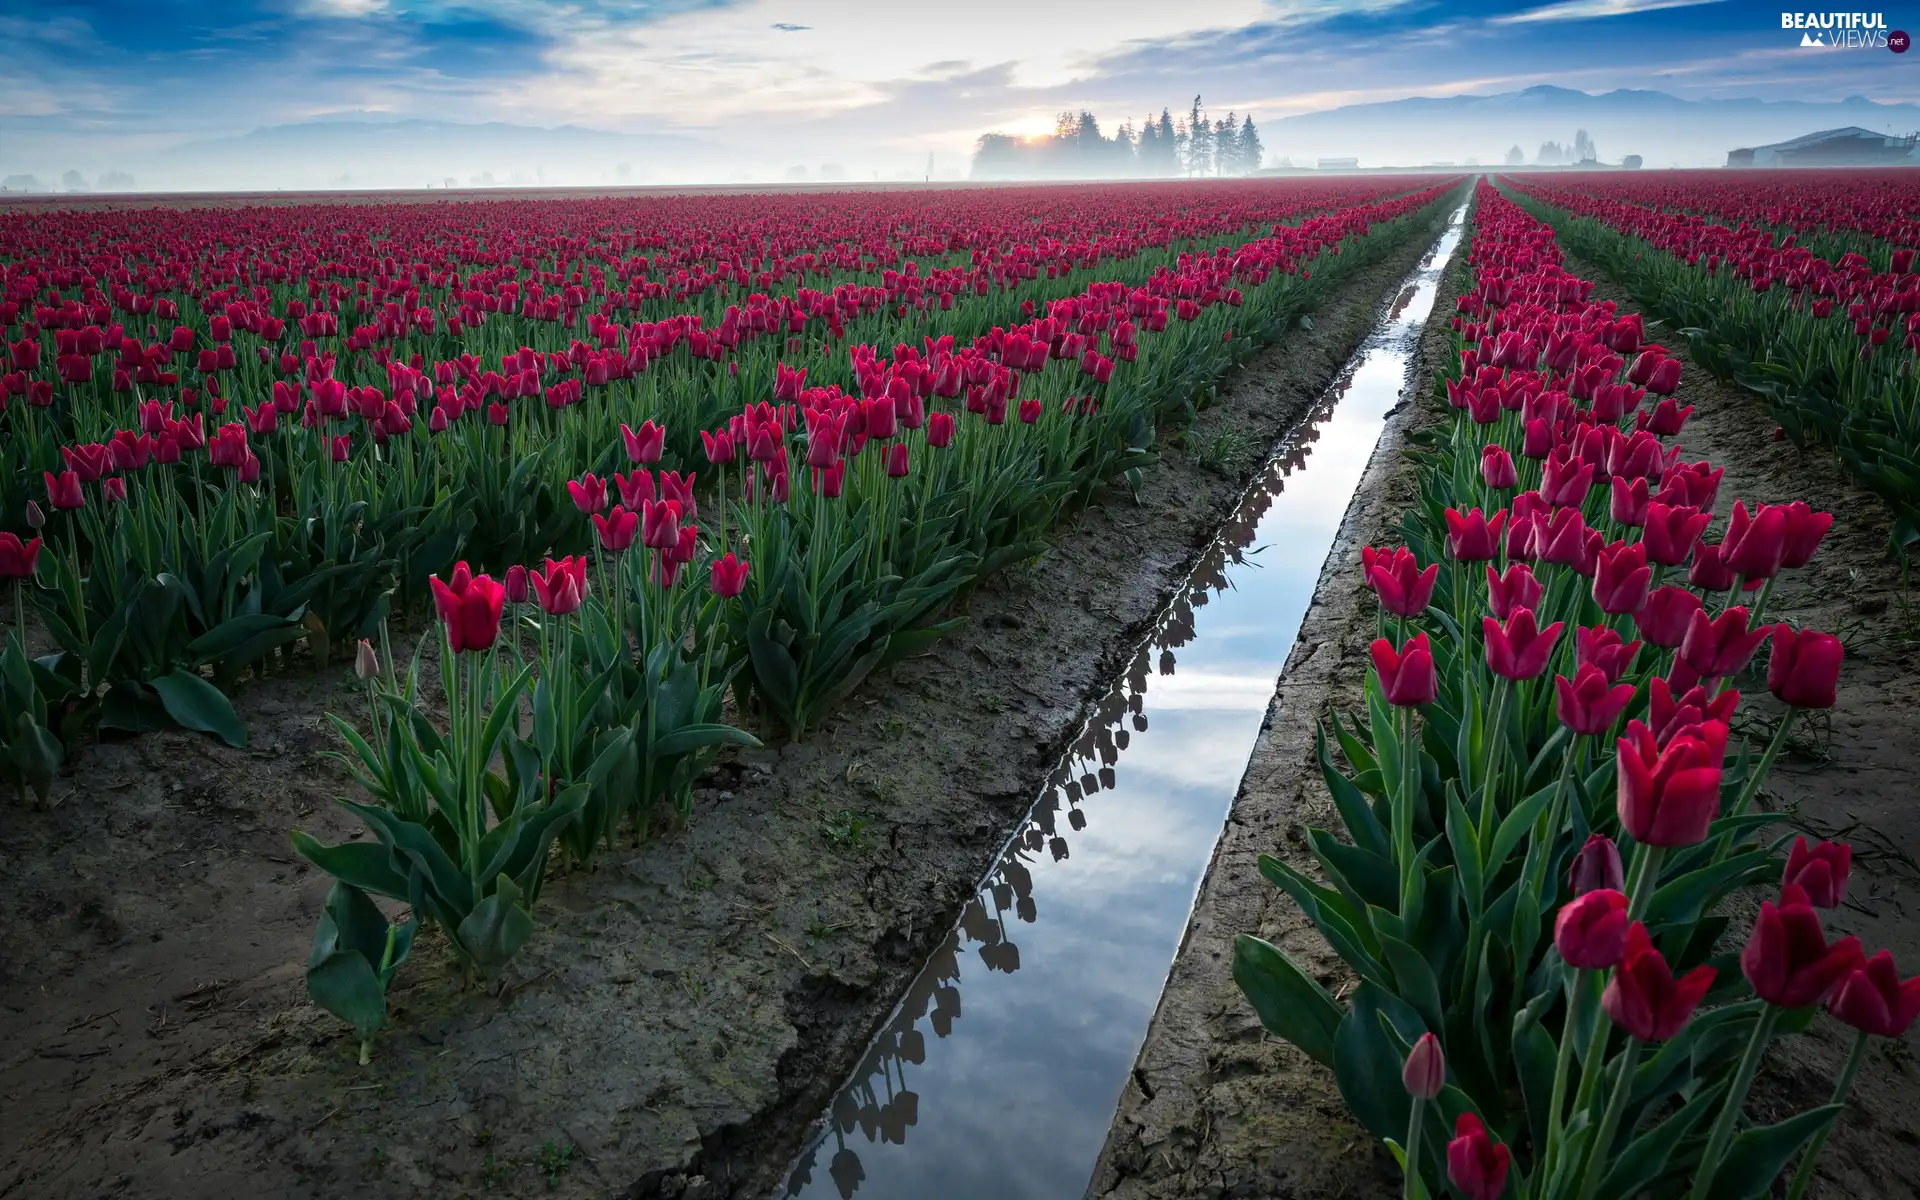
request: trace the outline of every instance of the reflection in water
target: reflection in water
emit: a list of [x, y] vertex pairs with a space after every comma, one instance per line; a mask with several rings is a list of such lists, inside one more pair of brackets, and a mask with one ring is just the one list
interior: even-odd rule
[[[1409, 371], [1411, 350], [1460, 233], [1463, 209], [1348, 367], [1271, 457], [1050, 776], [1026, 820], [833, 1103], [787, 1178], [787, 1195], [817, 1197], [1053, 1198], [1080, 1194], [1104, 1139], [1116, 1098], [1146, 1030], [1206, 864], [1343, 513]], [[960, 1027], [962, 956], [969, 949], [986, 969], [971, 985], [969, 1019]], [[1038, 924], [1036, 877], [1044, 877], [1050, 921]], [[1069, 866], [1069, 829], [1083, 855]], [[1312, 457], [1315, 470], [1288, 484]]]

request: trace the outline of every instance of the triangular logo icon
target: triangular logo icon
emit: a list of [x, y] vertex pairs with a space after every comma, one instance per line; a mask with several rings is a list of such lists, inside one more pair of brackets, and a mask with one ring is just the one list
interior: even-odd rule
[[1824, 41], [1820, 39], [1816, 39], [1811, 32], [1803, 33], [1803, 38], [1800, 44], [1803, 47], [1816, 47], [1824, 45]]

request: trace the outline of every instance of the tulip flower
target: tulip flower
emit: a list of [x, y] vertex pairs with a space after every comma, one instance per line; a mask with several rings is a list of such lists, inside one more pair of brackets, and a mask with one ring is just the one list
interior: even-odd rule
[[1579, 574], [1590, 576], [1594, 573], [1595, 563], [1603, 537], [1599, 532], [1588, 527], [1580, 510], [1573, 507], [1557, 509], [1538, 535], [1540, 556], [1546, 562], [1573, 568]]
[[25, 580], [35, 576], [38, 556], [42, 545], [41, 537], [34, 537], [24, 543], [17, 535], [9, 532], [0, 532], [0, 579]]
[[1414, 555], [1403, 548], [1398, 548], [1390, 555], [1381, 555], [1367, 571], [1367, 582], [1375, 589], [1384, 610], [1401, 617], [1417, 617], [1427, 609], [1437, 581], [1438, 564], [1432, 564], [1422, 572]]
[[1625, 643], [1619, 633], [1606, 626], [1576, 628], [1576, 665], [1593, 665], [1600, 669], [1609, 683], [1618, 681], [1641, 647], [1642, 642]]
[[1496, 1200], [1505, 1193], [1511, 1157], [1510, 1147], [1492, 1140], [1479, 1116], [1471, 1112], [1462, 1112], [1456, 1122], [1454, 1139], [1447, 1146], [1448, 1176], [1456, 1189], [1469, 1200]]
[[1627, 897], [1617, 889], [1600, 888], [1584, 892], [1561, 908], [1555, 920], [1554, 939], [1563, 960], [1577, 969], [1602, 970], [1619, 965], [1625, 956], [1629, 924]]
[[639, 528], [641, 514], [616, 504], [608, 514], [594, 512], [592, 518], [600, 544], [605, 551], [616, 553], [623, 552], [632, 546]]
[[1481, 462], [1481, 472], [1483, 481], [1488, 488], [1497, 489], [1513, 488], [1517, 483], [1517, 469], [1508, 451], [1498, 443], [1490, 443], [1484, 447]]
[[1630, 684], [1610, 685], [1606, 673], [1593, 665], [1582, 665], [1571, 682], [1564, 676], [1556, 676], [1556, 714], [1561, 723], [1577, 734], [1600, 735], [1610, 728], [1634, 696], [1636, 689]]
[[1504, 626], [1490, 617], [1482, 618], [1486, 659], [1489, 667], [1496, 675], [1509, 680], [1526, 680], [1539, 676], [1545, 669], [1564, 626], [1564, 622], [1556, 622], [1544, 629], [1538, 629], [1532, 609], [1521, 608], [1515, 610]]
[[1415, 1043], [1403, 1067], [1403, 1085], [1410, 1096], [1424, 1100], [1430, 1100], [1438, 1096], [1445, 1083], [1445, 1060], [1439, 1041], [1432, 1033], [1423, 1033]]
[[909, 451], [906, 442], [894, 442], [885, 448], [884, 460], [888, 478], [903, 478], [909, 474]]
[[1782, 508], [1785, 518], [1785, 529], [1783, 535], [1784, 551], [1780, 566], [1787, 568], [1799, 568], [1809, 561], [1835, 519], [1831, 513], [1813, 511], [1805, 501], [1796, 500]]
[[514, 564], [507, 569], [504, 582], [506, 601], [510, 604], [523, 604], [529, 599], [528, 571], [524, 565]]
[[1610, 516], [1616, 523], [1628, 527], [1639, 527], [1645, 524], [1650, 501], [1650, 494], [1646, 479], [1641, 477], [1629, 478], [1614, 476], [1610, 482]]
[[929, 414], [926, 427], [928, 446], [937, 449], [944, 449], [951, 445], [956, 429], [955, 419], [951, 413], [940, 411]]
[[1647, 554], [1643, 545], [1618, 542], [1600, 550], [1596, 558], [1591, 594], [1602, 612], [1613, 616], [1639, 612], [1646, 605], [1651, 579], [1651, 570], [1647, 564]]
[[1712, 679], [1736, 674], [1745, 667], [1755, 651], [1771, 631], [1769, 626], [1748, 630], [1748, 609], [1736, 606], [1725, 611], [1718, 617], [1710, 620], [1703, 610], [1695, 612], [1691, 617], [1679, 650], [1679, 659], [1703, 678]]
[[1623, 828], [1639, 842], [1656, 847], [1681, 847], [1704, 841], [1711, 821], [1717, 816], [1727, 726], [1718, 722], [1707, 722], [1678, 731], [1663, 745], [1658, 744], [1650, 727], [1635, 719], [1617, 743], [1617, 809]]
[[1722, 560], [1728, 570], [1748, 580], [1772, 578], [1782, 566], [1786, 551], [1787, 516], [1784, 510], [1776, 506], [1762, 505], [1750, 516], [1743, 501], [1735, 500], [1726, 536], [1722, 544]]
[[583, 555], [559, 560], [547, 559], [543, 567], [527, 573], [536, 602], [543, 612], [555, 616], [567, 615], [581, 608], [586, 592], [586, 560]]
[[1844, 655], [1843, 645], [1835, 635], [1812, 631], [1795, 631], [1783, 623], [1773, 627], [1771, 653], [1768, 666], [1768, 689], [1782, 703], [1797, 708], [1820, 709], [1831, 708], [1836, 701], [1837, 683]]
[[56, 510], [71, 510], [85, 507], [85, 501], [79, 476], [72, 470], [65, 470], [57, 477], [51, 473], [42, 472], [50, 506]]
[[1624, 890], [1623, 864], [1617, 845], [1604, 834], [1590, 834], [1576, 856], [1570, 871], [1569, 888], [1576, 897], [1598, 889]]
[[1677, 390], [1682, 372], [1682, 362], [1676, 358], [1663, 358], [1651, 371], [1645, 385], [1647, 391], [1664, 396], [1673, 394]]
[[1477, 507], [1464, 515], [1449, 507], [1444, 514], [1448, 530], [1447, 537], [1450, 555], [1458, 561], [1489, 561], [1497, 556], [1501, 545], [1500, 536], [1507, 517], [1506, 510], [1497, 511], [1489, 521]]
[[739, 596], [744, 589], [749, 571], [749, 563], [738, 558], [730, 551], [710, 564], [710, 582], [712, 591], [724, 600]]
[[1703, 615], [1703, 602], [1695, 593], [1676, 586], [1667, 586], [1652, 590], [1644, 607], [1634, 615], [1636, 627], [1647, 643], [1663, 649], [1675, 649], [1683, 643], [1695, 615]]
[[1782, 884], [1798, 886], [1814, 907], [1831, 909], [1839, 906], [1844, 900], [1851, 862], [1851, 847], [1847, 843], [1826, 841], [1810, 846], [1805, 837], [1797, 837], [1790, 850]]
[[665, 431], [664, 427], [649, 419], [636, 431], [622, 423], [621, 432], [626, 452], [632, 462], [642, 464], [657, 462], [663, 454]]
[[1681, 1030], [1711, 986], [1717, 972], [1710, 966], [1699, 966], [1676, 980], [1662, 955], [1653, 946], [1644, 926], [1635, 920], [1627, 929], [1625, 951], [1602, 996], [1603, 1011], [1614, 1024], [1639, 1041], [1663, 1041], [1671, 1038]]
[[1705, 688], [1681, 689], [1677, 695], [1667, 679], [1655, 678], [1651, 684], [1648, 722], [1657, 742], [1663, 744], [1674, 734], [1687, 727], [1711, 721], [1723, 724], [1730, 722], [1741, 696], [1737, 690], [1724, 689], [1710, 698]]
[[1490, 610], [1499, 621], [1509, 620], [1516, 609], [1533, 609], [1542, 595], [1543, 587], [1524, 563], [1513, 563], [1503, 575], [1496, 573], [1491, 565], [1486, 568]]
[[1857, 938], [1849, 936], [1829, 945], [1808, 893], [1796, 884], [1784, 884], [1781, 902], [1764, 901], [1751, 934], [1740, 955], [1743, 972], [1759, 998], [1780, 1008], [1800, 1008], [1819, 1003], [1843, 977], [1866, 963]]
[[609, 499], [606, 481], [589, 472], [580, 479], [567, 482], [567, 490], [573, 502], [582, 513], [597, 514], [606, 509]]
[[615, 473], [613, 479], [619, 494], [621, 503], [630, 510], [638, 511], [642, 505], [656, 499], [656, 490], [653, 476], [643, 468], [638, 468], [629, 474]]
[[504, 588], [487, 575], [471, 576], [462, 562], [457, 565], [450, 582], [431, 576], [429, 582], [439, 619], [446, 629], [450, 649], [456, 653], [476, 653], [491, 649], [497, 638], [505, 601]]
[[664, 550], [677, 546], [682, 509], [677, 502], [669, 500], [648, 502], [639, 512], [642, 543], [650, 548]]
[[1388, 639], [1377, 639], [1371, 644], [1370, 653], [1388, 704], [1404, 707], [1413, 707], [1432, 703], [1437, 693], [1437, 677], [1427, 636], [1424, 632], [1416, 634], [1397, 650]]
[[377, 678], [379, 671], [379, 661], [373, 647], [368, 639], [362, 638], [357, 643], [354, 665], [355, 677], [364, 682], [369, 682]]
[[1835, 987], [1828, 1002], [1829, 1012], [1842, 1022], [1866, 1034], [1887, 1038], [1902, 1038], [1920, 1016], [1920, 976], [1900, 980], [1891, 952], [1883, 949], [1845, 975]]
[[1688, 505], [1671, 505], [1655, 500], [1647, 505], [1642, 540], [1649, 562], [1667, 566], [1677, 566], [1686, 562], [1700, 540], [1700, 536], [1712, 521], [1712, 515]]
[[735, 457], [735, 444], [730, 435], [724, 432], [718, 435], [702, 429], [701, 436], [706, 457], [709, 462], [716, 465], [722, 465], [732, 462]]

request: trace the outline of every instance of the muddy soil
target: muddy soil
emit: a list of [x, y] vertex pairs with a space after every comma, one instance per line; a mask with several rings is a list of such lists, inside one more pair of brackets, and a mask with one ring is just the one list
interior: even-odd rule
[[[1398, 1194], [1400, 1178], [1389, 1156], [1346, 1112], [1330, 1072], [1264, 1031], [1230, 977], [1233, 937], [1250, 930], [1280, 946], [1333, 991], [1349, 983], [1349, 974], [1291, 902], [1257, 875], [1257, 855], [1269, 852], [1311, 872], [1304, 829], [1336, 826], [1332, 805], [1313, 761], [1313, 721], [1333, 709], [1357, 709], [1375, 619], [1357, 570], [1360, 546], [1388, 543], [1413, 495], [1413, 466], [1398, 454], [1409, 431], [1440, 419], [1425, 406], [1406, 405], [1393, 416], [1344, 521], [1250, 763], [1088, 1195], [1125, 1200], [1236, 1196], [1312, 1200]], [[1920, 967], [1920, 873], [1914, 857], [1920, 834], [1911, 781], [1920, 726], [1920, 597], [1908, 594], [1885, 551], [1889, 520], [1883, 504], [1846, 480], [1833, 460], [1773, 440], [1773, 424], [1754, 397], [1689, 366], [1678, 397], [1696, 410], [1680, 440], [1689, 454], [1725, 466], [1722, 515], [1736, 498], [1775, 503], [1801, 498], [1838, 516], [1834, 529], [1811, 564], [1782, 578], [1768, 615], [1843, 636], [1849, 654], [1837, 706], [1776, 764], [1764, 800], [1806, 828], [1853, 840], [1858, 855], [1849, 902], [1828, 924], [1873, 948], [1889, 947], [1907, 973]], [[1907, 1040], [1875, 1043], [1861, 1072], [1848, 1113], [1829, 1144], [1811, 1194], [1836, 1198], [1920, 1195], [1920, 1140], [1910, 1114], [1920, 1109], [1920, 1080]], [[1764, 1065], [1747, 1112], [1765, 1122], [1826, 1102], [1852, 1033], [1823, 1017], [1809, 1034], [1781, 1044]], [[1444, 325], [1469, 278], [1463, 252], [1444, 281], [1418, 361], [1416, 386], [1424, 390], [1448, 352]], [[1769, 721], [1776, 712], [1761, 679], [1741, 680], [1746, 707]], [[1601, 282], [1595, 296], [1635, 308], [1594, 266], [1572, 260], [1568, 269]], [[1761, 896], [1741, 897], [1733, 926], [1741, 938]], [[1650, 333], [1684, 359], [1685, 350], [1653, 325]], [[1763, 743], [1770, 727], [1747, 731]]]
[[[323, 713], [355, 711], [358, 694], [343, 667], [248, 683], [235, 701], [254, 739], [246, 752], [180, 733], [89, 747], [49, 815], [0, 808], [0, 978], [0, 1196], [307, 1197], [521, 1194], [719, 1197], [768, 1193], [812, 1118], [953, 920], [1068, 738], [1228, 509], [1267, 445], [1310, 405], [1371, 327], [1383, 300], [1430, 245], [1448, 211], [1436, 205], [1431, 224], [1359, 271], [1303, 329], [1255, 359], [1145, 475], [1137, 502], [1123, 490], [1062, 529], [1048, 552], [972, 595], [965, 629], [863, 690], [805, 743], [731, 755], [701, 783], [690, 826], [546, 886], [534, 937], [495, 996], [464, 989], [443, 943], [429, 934], [394, 984], [392, 1020], [364, 1070], [348, 1030], [307, 1003], [301, 972], [328, 880], [290, 852], [285, 832], [299, 826], [331, 842], [354, 832], [330, 800], [353, 793]], [[1221, 446], [1245, 448], [1222, 467]]]

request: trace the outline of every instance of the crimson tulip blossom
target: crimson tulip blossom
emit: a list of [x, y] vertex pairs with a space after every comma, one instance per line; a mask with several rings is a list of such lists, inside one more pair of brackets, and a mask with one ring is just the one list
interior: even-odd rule
[[712, 561], [710, 568], [711, 591], [722, 598], [730, 599], [739, 596], [744, 589], [749, 574], [749, 563], [739, 559], [732, 551]]
[[1532, 679], [1544, 672], [1565, 623], [1557, 621], [1544, 629], [1537, 628], [1534, 614], [1531, 609], [1521, 608], [1515, 610], [1504, 626], [1490, 617], [1482, 618], [1486, 659], [1490, 669], [1497, 675], [1510, 680]]
[[1600, 889], [1610, 889], [1618, 892], [1624, 890], [1624, 877], [1622, 860], [1616, 842], [1602, 834], [1594, 833], [1589, 835], [1581, 849], [1576, 855], [1569, 874], [1569, 886], [1575, 897]]
[[1462, 1112], [1456, 1121], [1455, 1136], [1447, 1146], [1448, 1178], [1468, 1200], [1496, 1200], [1505, 1193], [1511, 1156], [1509, 1147], [1492, 1139], [1480, 1118], [1472, 1112]]
[[1769, 626], [1748, 630], [1748, 609], [1737, 606], [1726, 610], [1718, 617], [1710, 620], [1703, 610], [1695, 612], [1691, 617], [1679, 650], [1679, 659], [1702, 677], [1709, 679], [1738, 674], [1771, 631]]
[[1602, 612], [1613, 615], [1631, 614], [1639, 611], [1646, 604], [1651, 580], [1651, 569], [1647, 564], [1647, 554], [1643, 545], [1619, 542], [1601, 548], [1596, 558], [1591, 594]]
[[1711, 822], [1719, 813], [1719, 797], [1727, 726], [1710, 721], [1678, 731], [1661, 746], [1648, 726], [1635, 719], [1617, 744], [1617, 808], [1623, 828], [1639, 842], [1668, 847], [1695, 845], [1705, 839]]
[[1712, 985], [1717, 970], [1703, 964], [1676, 980], [1663, 956], [1653, 946], [1644, 925], [1636, 921], [1627, 930], [1625, 952], [1602, 994], [1602, 1007], [1609, 1019], [1632, 1037], [1642, 1041], [1666, 1041], [1679, 1033]]
[[1512, 563], [1503, 575], [1495, 572], [1492, 566], [1486, 567], [1490, 610], [1499, 621], [1509, 620], [1516, 609], [1536, 607], [1544, 588], [1525, 563]]
[[1609, 683], [1617, 682], [1642, 646], [1642, 642], [1625, 643], [1619, 633], [1606, 626], [1576, 628], [1576, 665], [1590, 664], [1600, 668]]
[[1834, 635], [1813, 631], [1795, 631], [1783, 623], [1773, 627], [1771, 653], [1768, 666], [1768, 689], [1782, 703], [1799, 708], [1822, 709], [1832, 707], [1836, 700], [1838, 679], [1844, 656], [1843, 643]]
[[1724, 689], [1710, 698], [1705, 688], [1693, 686], [1676, 690], [1666, 678], [1656, 678], [1651, 682], [1648, 722], [1657, 742], [1663, 744], [1674, 734], [1687, 727], [1712, 722], [1724, 725], [1730, 722], [1740, 700], [1740, 693], [1733, 689]]
[[450, 582], [431, 576], [429, 582], [439, 619], [446, 629], [450, 649], [456, 653], [477, 653], [491, 649], [497, 639], [505, 602], [505, 588], [487, 575], [471, 576], [462, 562], [457, 565]]
[[585, 556], [571, 556], [559, 560], [547, 559], [542, 567], [529, 572], [528, 577], [536, 602], [545, 614], [557, 616], [568, 615], [581, 607], [587, 592], [587, 561]]
[[605, 480], [589, 472], [579, 480], [567, 481], [567, 490], [573, 502], [582, 513], [597, 514], [606, 509], [609, 499], [609, 493]]
[[1669, 585], [1651, 591], [1645, 606], [1634, 615], [1636, 627], [1647, 643], [1663, 649], [1675, 649], [1683, 643], [1694, 616], [1703, 612], [1703, 603], [1700, 597], [1687, 589]]
[[1599, 888], [1584, 892], [1561, 908], [1555, 919], [1554, 940], [1563, 960], [1577, 969], [1600, 970], [1618, 966], [1625, 957], [1629, 925], [1627, 897], [1618, 889]]
[[1456, 561], [1487, 561], [1496, 557], [1501, 546], [1500, 535], [1507, 518], [1506, 510], [1497, 511], [1489, 521], [1478, 507], [1464, 514], [1450, 508], [1445, 511], [1449, 552]]
[[18, 536], [10, 532], [0, 532], [0, 579], [24, 580], [35, 576], [38, 556], [42, 545], [42, 538], [34, 537], [23, 543]]
[[1614, 476], [1610, 482], [1610, 516], [1615, 522], [1627, 527], [1640, 527], [1645, 524], [1650, 503], [1650, 493], [1646, 479], [1642, 477], [1627, 478], [1622, 476]]
[[1438, 564], [1431, 564], [1422, 572], [1414, 555], [1402, 547], [1391, 554], [1378, 556], [1367, 571], [1367, 580], [1376, 592], [1384, 609], [1398, 616], [1415, 617], [1424, 612], [1429, 605], [1437, 580]]
[[1592, 665], [1582, 665], [1571, 682], [1564, 676], [1555, 676], [1556, 714], [1560, 722], [1575, 733], [1592, 736], [1602, 734], [1611, 727], [1633, 697], [1636, 689], [1630, 684], [1610, 685], [1606, 673]]
[[86, 506], [79, 475], [74, 470], [65, 470], [56, 477], [53, 473], [42, 472], [50, 506], [56, 510], [73, 510]]
[[1809, 561], [1833, 523], [1833, 513], [1815, 512], [1805, 501], [1797, 500], [1783, 507], [1786, 522], [1783, 540], [1785, 548], [1781, 563], [1784, 568], [1799, 568]]
[[1844, 976], [1835, 987], [1828, 1003], [1829, 1012], [1840, 1021], [1867, 1034], [1888, 1038], [1902, 1038], [1920, 1016], [1920, 976], [1900, 980], [1891, 952], [1883, 949]]
[[1513, 488], [1517, 483], [1517, 469], [1508, 451], [1498, 443], [1490, 443], [1484, 447], [1481, 462], [1481, 472], [1483, 480], [1487, 487], [1495, 489]]
[[646, 464], [657, 462], [663, 454], [665, 431], [664, 427], [649, 419], [636, 431], [622, 423], [621, 430], [624, 446], [630, 460], [635, 463]]
[[1814, 907], [1831, 909], [1839, 906], [1844, 900], [1851, 863], [1851, 846], [1843, 842], [1824, 841], [1810, 846], [1805, 837], [1797, 837], [1790, 850], [1782, 884], [1798, 886]]
[[1651, 563], [1669, 566], [1678, 566], [1686, 562], [1700, 540], [1700, 536], [1712, 521], [1711, 514], [1689, 505], [1671, 505], [1655, 500], [1648, 503], [1641, 542]]
[[1858, 939], [1850, 936], [1829, 944], [1817, 913], [1805, 891], [1793, 883], [1784, 886], [1780, 904], [1764, 900], [1752, 932], [1740, 955], [1742, 970], [1758, 997], [1781, 1008], [1802, 1008], [1821, 1002], [1840, 980], [1866, 963]]
[[592, 518], [602, 548], [613, 553], [623, 552], [632, 546], [640, 525], [640, 513], [628, 509], [621, 505], [615, 505], [609, 514], [593, 513]]
[[1437, 678], [1427, 635], [1423, 632], [1414, 635], [1398, 651], [1387, 638], [1376, 639], [1369, 649], [1385, 697], [1390, 704], [1403, 707], [1414, 707], [1431, 703], [1437, 694]]
[[1786, 552], [1785, 537], [1788, 523], [1785, 511], [1777, 506], [1762, 505], [1750, 515], [1743, 501], [1735, 500], [1726, 536], [1722, 544], [1722, 558], [1727, 569], [1747, 579], [1769, 579], [1782, 567]]

